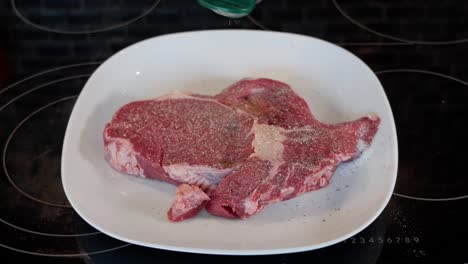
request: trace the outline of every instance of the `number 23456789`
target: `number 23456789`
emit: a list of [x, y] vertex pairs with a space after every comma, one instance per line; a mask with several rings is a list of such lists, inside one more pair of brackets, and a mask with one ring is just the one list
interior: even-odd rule
[[344, 241], [345, 243], [356, 244], [363, 244], [370, 243], [385, 244], [383, 243], [390, 244], [404, 244], [419, 243], [420, 241], [419, 237], [412, 236], [412, 237], [405, 236], [401, 237], [396, 236], [394, 237], [352, 237]]

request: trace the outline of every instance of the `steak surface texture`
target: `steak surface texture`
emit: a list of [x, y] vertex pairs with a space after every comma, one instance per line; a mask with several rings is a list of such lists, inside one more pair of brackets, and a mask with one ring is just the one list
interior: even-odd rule
[[[151, 100], [131, 102], [119, 109], [104, 129], [105, 158], [113, 168], [121, 172], [164, 181], [183, 186], [178, 189], [175, 201], [167, 216], [171, 221], [180, 221], [193, 216], [205, 205], [208, 212], [223, 217], [244, 219], [256, 214], [270, 204], [290, 199], [310, 191], [326, 187], [339, 164], [356, 158], [371, 145], [380, 123], [379, 116], [368, 115], [352, 121], [336, 124], [328, 124], [317, 120], [311, 112], [307, 103], [287, 84], [272, 79], [243, 79], [233, 84], [215, 96], [175, 93]], [[199, 192], [205, 192], [205, 197]]]
[[254, 120], [248, 115], [220, 103], [214, 99], [183, 94], [172, 94], [153, 100], [132, 102], [119, 109], [105, 128], [104, 133], [105, 156], [112, 167], [121, 172], [148, 178], [157, 179], [177, 184], [184, 183], [199, 186], [205, 190], [213, 190], [221, 179], [228, 174], [241, 162], [247, 159], [252, 152], [251, 144], [253, 137], [250, 132]]

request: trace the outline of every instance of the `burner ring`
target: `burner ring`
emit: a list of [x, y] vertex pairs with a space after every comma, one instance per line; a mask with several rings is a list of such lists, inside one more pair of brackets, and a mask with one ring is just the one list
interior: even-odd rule
[[[413, 45], [413, 43], [403, 42], [399, 41], [395, 41], [393, 42], [341, 42], [335, 43], [336, 45], [345, 46], [373, 46], [377, 45], [386, 46], [404, 46]], [[271, 31], [273, 30], [263, 24], [259, 21], [250, 15], [246, 16], [250, 22], [259, 28], [266, 31]]]
[[60, 254], [52, 254], [35, 252], [23, 250], [13, 247], [5, 245], [0, 243], [0, 247], [1, 247], [20, 253], [37, 256], [48, 257], [84, 257], [88, 256], [93, 255], [109, 252], [127, 247], [131, 245], [127, 243], [113, 248], [102, 250], [97, 251], [80, 253]]
[[[455, 77], [444, 74], [426, 70], [414, 69], [391, 69], [387, 70], [375, 71], [375, 75], [380, 75], [388, 73], [418, 73], [430, 75], [440, 77], [454, 81], [464, 85], [468, 87], [468, 82], [462, 80]], [[468, 198], [468, 194], [466, 195], [442, 198], [433, 198], [413, 196], [399, 193], [393, 191], [393, 195], [403, 198], [421, 201], [438, 202], [442, 202], [460, 200]]]
[[247, 18], [255, 25], [261, 29], [268, 31], [271, 31], [271, 29], [265, 26], [257, 20], [250, 15], [248, 15]]
[[[13, 130], [7, 139], [5, 145], [3, 149], [2, 157], [3, 169], [8, 180], [13, 187], [19, 192], [26, 197], [42, 204], [50, 206], [66, 208], [71, 208], [71, 205], [65, 205], [52, 203], [39, 199], [24, 191], [20, 187], [15, 184], [8, 171], [6, 164], [6, 156], [8, 147], [11, 140], [13, 136], [20, 127], [30, 118], [39, 112], [48, 107], [57, 103], [77, 97], [76, 96], [66, 97], [48, 104], [36, 110], [29, 115], [18, 124]], [[82, 78], [91, 76], [88, 74], [81, 74], [60, 79], [49, 82], [45, 84], [40, 85], [29, 90], [23, 93], [9, 101], [4, 106], [0, 107], [0, 111], [4, 109], [4, 108], [18, 99], [31, 92], [50, 85], [64, 81]]]
[[64, 34], [84, 34], [97, 33], [117, 29], [128, 25], [146, 16], [150, 13], [160, 4], [161, 0], [157, 0], [151, 5], [149, 9], [143, 12], [137, 16], [127, 21], [118, 23], [114, 25], [95, 29], [91, 30], [64, 30], [51, 28], [43, 26], [34, 22], [30, 20], [19, 11], [16, 4], [16, 0], [11, 0], [11, 5], [14, 12], [23, 22], [31, 26], [41, 30], [55, 33]]
[[451, 201], [460, 200], [468, 198], [468, 195], [459, 196], [455, 197], [445, 198], [430, 198], [418, 197], [401, 194], [394, 192], [393, 194], [396, 196], [403, 198], [421, 201], [438, 202], [444, 202]]
[[[21, 249], [1, 243], [0, 242], [0, 247], [20, 253], [36, 256], [57, 257], [69, 258], [73, 257], [84, 257], [109, 252], [127, 247], [131, 245], [130, 243], [126, 243], [106, 249], [86, 252], [72, 253], [55, 254], [38, 251], [25, 250]], [[37, 77], [51, 73], [57, 72], [64, 69], [79, 68], [83, 66], [89, 66], [98, 65], [102, 62], [87, 62], [83, 63], [80, 63], [62, 66], [46, 70], [32, 75], [28, 77], [13, 83], [1, 90], [0, 91], [0, 95], [13, 88]], [[86, 237], [94, 235], [103, 234], [99, 231], [79, 234], [56, 234], [40, 232], [31, 230], [17, 226], [1, 218], [0, 217], [0, 222], [18, 230], [35, 235], [45, 236], [59, 238], [71, 238]], [[90, 76], [90, 74], [84, 74], [80, 75], [77, 75], [55, 80], [35, 87], [34, 88], [20, 94], [0, 107], [0, 112], [9, 105], [26, 95], [45, 86], [72, 79], [83, 78]], [[48, 106], [71, 99], [76, 98], [76, 95], [65, 97], [50, 103], [34, 111], [28, 118]]]
[[[71, 208], [70, 206], [59, 205], [40, 200], [26, 193], [15, 184], [10, 177], [6, 168], [5, 156], [8, 146], [10, 140], [18, 128], [23, 124], [30, 118], [44, 109], [51, 106], [77, 97], [77, 94], [72, 96], [68, 96], [52, 102], [45, 105], [39, 108], [33, 112], [20, 122], [16, 128], [13, 131], [8, 138], [3, 151], [3, 162], [4, 170], [6, 174], [8, 179], [17, 191], [29, 198], [35, 201], [48, 205], [56, 207], [60, 207]], [[57, 234], [40, 232], [20, 227], [5, 220], [0, 217], [0, 222], [1, 222], [9, 226], [22, 231], [33, 234], [38, 235], [54, 237], [80, 237], [100, 234], [101, 232], [98, 231], [94, 232], [85, 233], [77, 234]]]
[[347, 13], [346, 13], [338, 2], [338, 0], [332, 0], [334, 7], [340, 12], [343, 17], [353, 24], [366, 31], [373, 34], [386, 39], [402, 42], [410, 44], [429, 45], [443, 45], [458, 44], [468, 42], [468, 38], [457, 39], [453, 40], [445, 41], [424, 41], [414, 40], [403, 38], [397, 37], [387, 34], [378, 31], [370, 28], [364, 25], [352, 17]]
[[[102, 63], [103, 62], [94, 61], [90, 61], [92, 62], [87, 62], [81, 63], [71, 64], [58, 67], [49, 69], [41, 72], [36, 73], [19, 81], [13, 83], [0, 90], [0, 95], [5, 92], [16, 86], [40, 76], [50, 73], [56, 72], [62, 70], [67, 69], [84, 66], [89, 66], [98, 65]], [[0, 106], [0, 112], [4, 107], [6, 106], [2, 106], [1, 108]], [[20, 97], [24, 95], [28, 93], [24, 93], [24, 94], [17, 96]], [[8, 104], [12, 102], [8, 102], [7, 104]]]

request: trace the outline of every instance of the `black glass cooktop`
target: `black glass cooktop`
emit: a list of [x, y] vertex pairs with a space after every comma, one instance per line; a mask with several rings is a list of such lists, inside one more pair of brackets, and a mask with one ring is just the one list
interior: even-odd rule
[[[468, 143], [466, 132], [468, 117], [468, 4], [465, 0], [399, 0], [262, 0], [248, 17], [233, 19], [223, 17], [202, 7], [194, 0], [0, 0], [0, 154], [2, 158], [0, 174], [0, 252], [2, 264], [23, 260], [33, 263], [196, 263], [200, 262], [259, 263], [468, 263], [468, 213], [468, 179], [464, 165]], [[358, 56], [370, 66], [381, 80], [394, 111], [399, 141], [399, 170], [395, 192], [384, 212], [365, 230], [343, 242], [323, 249], [300, 253], [269, 256], [217, 256], [181, 253], [146, 248], [127, 244], [109, 237], [93, 229], [72, 210], [64, 194], [60, 180], [60, 154], [65, 127], [76, 98], [86, 80], [99, 64], [119, 50], [140, 40], [168, 33], [206, 29], [235, 29], [239, 28], [291, 32], [317, 37], [340, 45]]]

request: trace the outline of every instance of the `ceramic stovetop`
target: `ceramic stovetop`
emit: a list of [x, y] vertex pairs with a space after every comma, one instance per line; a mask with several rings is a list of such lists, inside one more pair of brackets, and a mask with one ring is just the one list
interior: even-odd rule
[[[396, 1], [374, 0], [263, 0], [249, 16], [239, 19], [228, 19], [203, 8], [194, 0], [102, 0], [10, 0], [0, 2], [0, 152], [2, 159], [0, 174], [0, 254], [4, 260], [52, 263], [180, 263], [203, 262], [254, 263], [406, 263], [424, 262], [468, 263], [467, 238], [468, 179], [464, 165], [468, 143], [466, 136], [468, 114], [468, 2], [461, 0], [406, 0]], [[396, 120], [400, 154], [398, 178], [393, 197], [380, 217], [362, 232], [339, 244], [315, 251], [271, 256], [247, 256], [243, 257], [198, 255], [150, 249], [127, 244], [95, 231], [75, 213], [66, 200], [60, 180], [60, 157], [62, 141], [67, 121], [77, 95], [92, 72], [104, 60], [119, 50], [140, 40], [168, 33], [206, 29], [231, 29], [235, 28], [282, 31], [318, 37], [342, 46], [363, 59], [378, 75], [390, 100]]]

